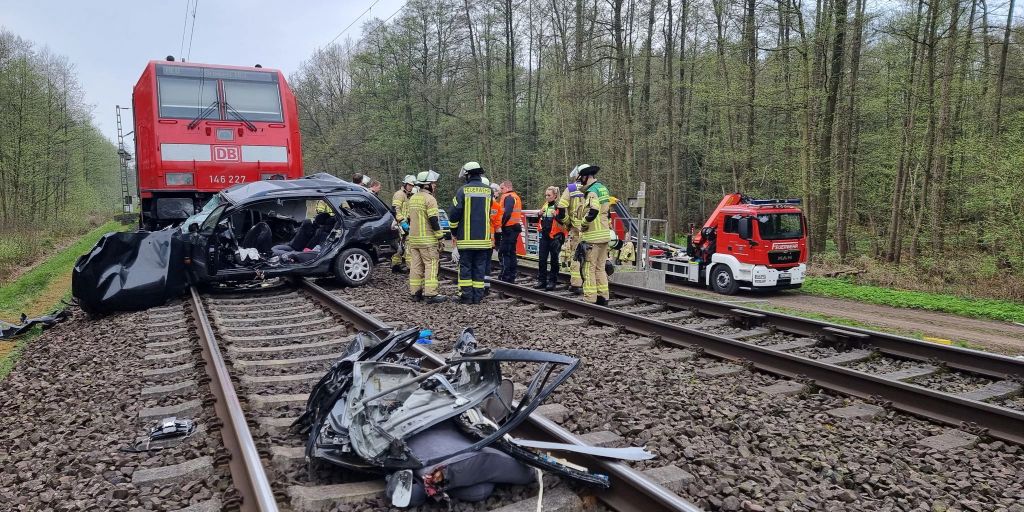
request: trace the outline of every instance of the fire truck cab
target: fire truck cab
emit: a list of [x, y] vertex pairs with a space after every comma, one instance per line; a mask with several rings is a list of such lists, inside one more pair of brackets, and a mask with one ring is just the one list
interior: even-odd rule
[[807, 251], [806, 240], [806, 223], [797, 199], [774, 199], [758, 200], [736, 193], [726, 195], [713, 212], [699, 232], [691, 233], [685, 253], [650, 258], [652, 268], [658, 268], [692, 283], [705, 285], [722, 294], [734, 294], [741, 287], [756, 290], [798, 288], [802, 285], [806, 272]]

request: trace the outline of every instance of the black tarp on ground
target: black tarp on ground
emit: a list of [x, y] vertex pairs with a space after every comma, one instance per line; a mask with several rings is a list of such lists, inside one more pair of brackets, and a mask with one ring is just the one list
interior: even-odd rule
[[180, 231], [171, 229], [152, 232], [110, 233], [103, 236], [92, 250], [78, 259], [72, 273], [72, 293], [84, 311], [91, 314], [100, 314], [123, 310], [140, 310], [163, 304], [169, 298], [179, 295], [187, 285], [183, 260], [183, 242], [180, 238]]

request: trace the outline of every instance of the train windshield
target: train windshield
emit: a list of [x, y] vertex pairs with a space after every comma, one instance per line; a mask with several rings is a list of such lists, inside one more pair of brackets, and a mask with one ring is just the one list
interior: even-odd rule
[[238, 119], [232, 112], [237, 112], [247, 120], [254, 121], [281, 122], [283, 119], [279, 86], [275, 83], [266, 83], [245, 81], [223, 80], [225, 100], [230, 107], [226, 113], [226, 119]]
[[803, 226], [801, 214], [797, 213], [782, 213], [780, 214], [761, 214], [757, 216], [758, 224], [758, 228], [761, 239], [766, 240], [795, 239], [803, 237]]
[[[159, 116], [165, 118], [195, 118], [204, 113], [206, 119], [219, 118], [219, 111], [214, 104], [217, 102], [218, 94], [217, 81], [208, 79], [162, 76], [159, 79]], [[213, 104], [215, 108], [208, 108]]]
[[159, 114], [162, 118], [208, 119], [283, 122], [283, 114], [278, 74], [270, 72], [184, 66], [158, 65], [156, 70], [158, 82]]

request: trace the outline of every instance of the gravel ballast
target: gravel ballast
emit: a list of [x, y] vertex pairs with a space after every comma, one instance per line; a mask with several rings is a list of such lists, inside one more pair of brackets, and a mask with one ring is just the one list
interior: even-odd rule
[[[139, 421], [139, 411], [144, 407], [208, 398], [208, 390], [204, 385], [164, 398], [141, 399], [141, 390], [148, 386], [173, 383], [189, 377], [149, 380], [140, 377], [143, 369], [181, 364], [179, 360], [165, 364], [143, 361], [144, 356], [169, 350], [145, 350], [146, 337], [147, 323], [158, 323], [147, 312], [117, 314], [97, 320], [88, 320], [77, 310], [72, 319], [49, 330], [31, 342], [3, 386], [0, 409], [0, 510], [174, 510], [220, 496], [230, 485], [226, 464], [217, 466], [201, 479], [138, 487], [132, 481], [134, 472], [207, 456], [214, 460], [225, 458], [218, 431], [210, 427], [211, 414], [205, 412], [194, 418], [199, 426], [197, 433], [177, 446], [158, 451], [134, 454], [121, 450], [143, 436], [152, 422]], [[198, 355], [188, 354], [184, 361], [198, 360]], [[189, 340], [189, 349], [197, 346], [194, 338]]]
[[[840, 419], [826, 413], [859, 401], [817, 391], [791, 396], [768, 396], [758, 389], [779, 381], [775, 376], [750, 371], [710, 378], [698, 377], [697, 370], [723, 364], [709, 357], [653, 359], [655, 354], [678, 349], [651, 349], [630, 342], [639, 337], [629, 334], [599, 334], [596, 326], [559, 326], [563, 319], [535, 317], [540, 308], [522, 308], [490, 296], [482, 305], [470, 306], [449, 302], [433, 306], [409, 301], [404, 277], [378, 270], [371, 282], [362, 288], [335, 290], [341, 296], [356, 299], [394, 318], [435, 330], [434, 349], [444, 354], [463, 327], [472, 326], [483, 346], [548, 350], [582, 358], [584, 366], [545, 403], [562, 403], [571, 413], [563, 426], [578, 434], [608, 429], [659, 454], [657, 459], [636, 465], [638, 470], [673, 463], [697, 477], [682, 496], [710, 510], [978, 510], [1024, 510], [1024, 451], [1018, 446], [981, 439], [976, 445], [942, 452], [918, 445], [920, 440], [952, 429], [890, 410], [875, 420]], [[798, 351], [814, 358], [836, 355], [835, 349], [816, 347]], [[454, 296], [456, 288], [445, 283], [440, 292]]]

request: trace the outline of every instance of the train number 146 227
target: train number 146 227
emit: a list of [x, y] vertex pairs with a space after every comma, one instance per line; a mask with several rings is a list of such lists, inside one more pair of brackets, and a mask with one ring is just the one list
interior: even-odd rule
[[242, 175], [211, 175], [210, 178], [211, 183], [216, 184], [235, 184], [242, 183], [246, 181], [246, 176]]

